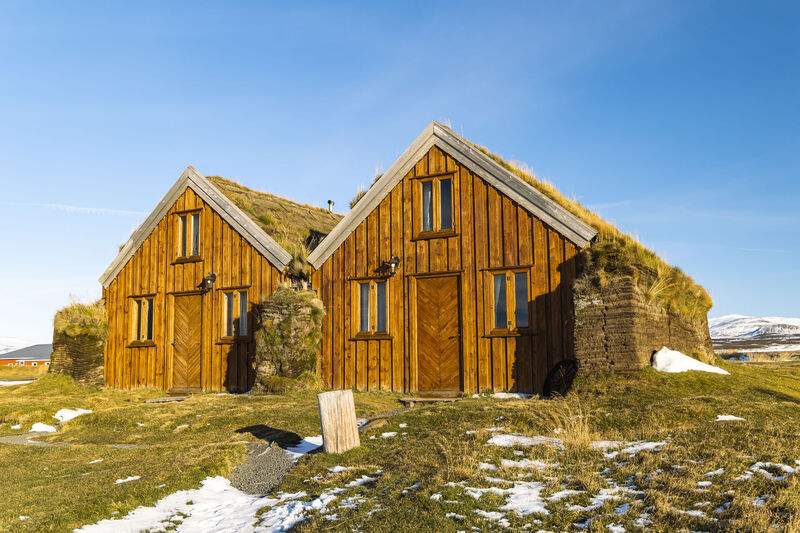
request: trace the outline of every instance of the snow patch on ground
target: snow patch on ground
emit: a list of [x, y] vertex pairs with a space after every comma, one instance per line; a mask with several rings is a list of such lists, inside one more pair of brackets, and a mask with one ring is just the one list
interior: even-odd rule
[[9, 427], [11, 428], [9, 429], [13, 429], [17, 430], [21, 429], [21, 424], [17, 424]]
[[31, 432], [41, 432], [52, 433], [56, 432], [56, 428], [54, 426], [42, 423], [36, 422], [38, 423], [34, 423], [30, 431]]
[[332, 473], [340, 473], [348, 470], [350, 468], [348, 467], [342, 466], [336, 465], [336, 466], [328, 468], [328, 471]]
[[620, 454], [634, 455], [642, 451], [648, 450], [653, 451], [659, 451], [666, 443], [666, 441], [661, 441], [657, 442], [634, 442], [626, 443], [627, 447], [617, 451], [607, 453], [603, 454], [606, 459], [612, 459], [616, 457]]
[[250, 496], [232, 487], [227, 479], [219, 476], [206, 478], [198, 489], [178, 491], [160, 500], [153, 507], [139, 507], [121, 519], [107, 519], [77, 530], [92, 533], [137, 533], [141, 531], [163, 531], [173, 527], [179, 532], [219, 531], [240, 532], [261, 532], [284, 531], [298, 522], [304, 516], [306, 508], [324, 508], [322, 501], [302, 502], [292, 502], [293, 506], [282, 506], [278, 509], [273, 508], [262, 516], [262, 523], [256, 527], [256, 512], [265, 507], [274, 506], [287, 500], [303, 497], [305, 493], [283, 495], [278, 498]]
[[35, 380], [14, 380], [12, 381], [0, 381], [0, 386], [11, 386], [25, 384], [33, 382]]
[[381, 434], [382, 439], [383, 438], [388, 438], [395, 437], [397, 434], [397, 432], [385, 432]]
[[703, 363], [680, 352], [663, 347], [653, 355], [652, 364], [653, 368], [658, 371], [673, 373], [684, 372], [694, 370], [728, 375], [728, 372], [720, 368]]
[[711, 422], [735, 421], [746, 421], [746, 419], [744, 418], [739, 417], [731, 415], [717, 415], [716, 419]]
[[130, 476], [128, 477], [123, 479], [119, 479], [115, 480], [115, 484], [120, 484], [138, 480], [142, 477], [138, 476]]
[[563, 441], [557, 438], [540, 436], [531, 437], [515, 434], [502, 434], [493, 436], [487, 441], [487, 445], [503, 447], [511, 447], [518, 446], [531, 447], [537, 445], [545, 445], [559, 448], [563, 448]]
[[[769, 479], [773, 481], [782, 481], [799, 471], [800, 471], [800, 468], [796, 469], [790, 466], [781, 463], [763, 462], [757, 462], [749, 467], [750, 471], [761, 474]], [[781, 471], [782, 472], [787, 475], [777, 475], [769, 471], [769, 469]]]
[[501, 466], [504, 468], [510, 468], [529, 469], [544, 470], [553, 467], [558, 467], [558, 463], [549, 463], [536, 459], [532, 460], [524, 459], [517, 461], [505, 459], [501, 459]]
[[531, 394], [521, 393], [497, 392], [490, 395], [494, 398], [501, 399], [525, 399], [533, 397]]
[[323, 439], [321, 435], [310, 437], [304, 438], [301, 442], [296, 445], [284, 449], [290, 454], [292, 461], [296, 461], [304, 455], [321, 447], [323, 443]]
[[489, 520], [496, 521], [500, 526], [505, 527], [510, 527], [510, 522], [505, 518], [505, 514], [499, 512], [493, 511], [486, 511], [479, 509], [477, 509], [473, 512]]
[[79, 408], [74, 410], [65, 408], [63, 408], [56, 412], [56, 414], [52, 417], [63, 423], [73, 419], [80, 415], [92, 413], [92, 410], [81, 409]]
[[591, 443], [591, 447], [594, 449], [603, 451], [611, 449], [618, 448], [624, 445], [624, 443], [620, 441], [596, 441]]

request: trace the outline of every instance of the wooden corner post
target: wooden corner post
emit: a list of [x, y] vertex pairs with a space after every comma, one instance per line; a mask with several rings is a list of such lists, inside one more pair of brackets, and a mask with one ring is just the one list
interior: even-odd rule
[[325, 453], [342, 453], [348, 450], [359, 446], [360, 442], [355, 412], [353, 394], [351, 389], [326, 392], [318, 394], [318, 402], [324, 449]]

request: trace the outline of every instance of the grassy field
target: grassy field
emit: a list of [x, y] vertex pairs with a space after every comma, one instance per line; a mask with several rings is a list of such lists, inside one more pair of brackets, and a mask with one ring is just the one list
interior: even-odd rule
[[[205, 476], [228, 473], [244, 456], [246, 443], [268, 440], [289, 444], [304, 436], [320, 434], [316, 399], [313, 393], [273, 396], [204, 394], [179, 403], [149, 404], [143, 401], [163, 394], [155, 391], [126, 392], [76, 386], [69, 378], [47, 375], [34, 383], [10, 387], [0, 387], [0, 436], [26, 433], [35, 422], [54, 423], [53, 415], [61, 408], [91, 409], [93, 413], [80, 416], [64, 424], [57, 433], [38, 439], [55, 443], [71, 443], [75, 446], [36, 447], [0, 444], [0, 469], [5, 496], [0, 503], [0, 531], [64, 531], [117, 514], [122, 515], [141, 504], [150, 504], [177, 490], [197, 487]], [[359, 417], [396, 409], [398, 395], [359, 394], [356, 401]], [[114, 481], [140, 475], [139, 481], [118, 484]], [[144, 448], [111, 448], [107, 444], [148, 446]], [[11, 429], [19, 423], [21, 430]]]
[[[287, 492], [304, 491], [312, 498], [366, 475], [376, 480], [341, 495], [360, 503], [355, 509], [329, 504], [326, 511], [299, 525], [302, 531], [346, 530], [391, 531], [412, 529], [438, 531], [495, 531], [505, 524], [512, 530], [576, 531], [582, 525], [590, 531], [609, 531], [609, 526], [619, 526], [629, 531], [698, 531], [800, 531], [800, 478], [765, 465], [762, 470], [785, 480], [777, 481], [750, 467], [760, 462], [780, 463], [796, 469], [800, 453], [800, 365], [729, 364], [730, 376], [701, 373], [664, 374], [649, 370], [633, 377], [607, 376], [581, 380], [567, 398], [559, 400], [525, 400], [467, 399], [460, 403], [414, 410], [396, 417], [365, 440], [363, 447], [340, 456], [312, 455], [290, 474], [281, 489]], [[605, 440], [632, 442], [664, 442], [653, 450], [607, 458], [590, 443]], [[489, 445], [490, 437], [505, 434], [559, 438], [564, 445], [502, 447]], [[515, 503], [539, 501], [546, 512], [521, 516], [510, 510]], [[719, 415], [736, 415], [746, 421], [711, 422]], [[518, 468], [525, 458], [543, 469]], [[350, 469], [336, 475], [327, 469], [337, 464]], [[396, 431], [396, 436], [381, 438], [381, 434]]]
[[6, 367], [0, 366], [0, 381], [9, 381], [22, 380], [37, 379], [47, 373], [48, 367], [46, 366], [17, 366], [13, 367], [5, 366]]
[[[611, 525], [629, 530], [800, 531], [800, 477], [789, 473], [799, 466], [800, 452], [800, 364], [725, 364], [731, 376], [700, 373], [664, 374], [649, 370], [634, 376], [602, 376], [579, 380], [567, 398], [556, 400], [502, 400], [488, 397], [468, 398], [458, 403], [411, 410], [388, 418], [388, 425], [362, 435], [362, 446], [339, 456], [312, 454], [301, 459], [279, 490], [295, 494], [293, 501], [327, 501], [296, 527], [302, 531], [484, 531], [507, 530], [608, 531]], [[79, 388], [66, 379], [47, 376], [32, 384], [0, 389], [0, 435], [19, 434], [35, 422], [46, 422], [61, 407], [93, 409], [93, 413], [74, 419], [43, 440], [79, 445], [43, 448], [0, 445], [0, 464], [7, 496], [0, 505], [0, 529], [18, 531], [62, 531], [152, 502], [176, 490], [194, 487], [207, 475], [224, 474], [243, 457], [245, 443], [266, 439], [284, 442], [320, 433], [313, 392], [286, 396], [202, 395], [181, 403], [143, 404], [153, 391], [125, 392]], [[398, 408], [397, 394], [356, 394], [359, 417]], [[490, 444], [503, 435], [550, 438], [543, 444], [503, 447]], [[657, 443], [642, 451], [627, 453], [633, 442]], [[719, 415], [736, 415], [745, 421], [712, 422]], [[107, 448], [108, 443], [150, 446], [142, 449]], [[280, 512], [279, 505], [262, 509], [262, 520]], [[592, 446], [595, 441], [621, 441], [604, 450]], [[138, 481], [116, 485], [114, 480], [139, 475]], [[331, 472], [332, 466], [344, 466], [348, 470]]]

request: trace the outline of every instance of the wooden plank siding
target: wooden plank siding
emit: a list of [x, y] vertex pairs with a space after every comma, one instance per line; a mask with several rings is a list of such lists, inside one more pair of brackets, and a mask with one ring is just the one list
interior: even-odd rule
[[[104, 378], [109, 386], [125, 389], [151, 387], [168, 390], [172, 388], [172, 315], [174, 295], [196, 290], [204, 276], [213, 272], [218, 276], [213, 289], [203, 295], [202, 320], [201, 389], [208, 391], [245, 391], [252, 387], [254, 380], [252, 365], [255, 347], [252, 336], [254, 322], [253, 307], [277, 288], [282, 281], [282, 274], [192, 190], [188, 187], [104, 291], [108, 313], [110, 335], [105, 350]], [[248, 337], [223, 344], [222, 293], [225, 289], [246, 290], [248, 297]], [[200, 210], [200, 261], [181, 263], [174, 262], [177, 251], [177, 213], [186, 210]], [[153, 341], [144, 346], [132, 346], [131, 301], [136, 295], [154, 298]]]
[[[575, 357], [571, 334], [574, 317], [570, 286], [576, 275], [577, 248], [558, 233], [434, 145], [319, 268], [312, 271], [312, 287], [317, 290], [326, 308], [321, 346], [320, 371], [326, 387], [413, 392], [418, 390], [416, 342], [416, 279], [427, 274], [457, 274], [460, 285], [460, 300], [462, 391], [471, 393], [502, 389], [529, 393], [541, 392], [547, 371], [562, 359]], [[532, 331], [517, 335], [495, 336], [489, 335], [491, 288], [486, 282], [491, 269], [521, 268], [528, 272], [529, 316]], [[382, 277], [377, 270], [394, 255], [401, 259], [395, 275], [388, 278], [389, 335], [368, 339], [358, 333], [355, 280]], [[417, 179], [437, 175], [452, 178], [454, 233], [416, 238], [421, 229], [421, 199]]]

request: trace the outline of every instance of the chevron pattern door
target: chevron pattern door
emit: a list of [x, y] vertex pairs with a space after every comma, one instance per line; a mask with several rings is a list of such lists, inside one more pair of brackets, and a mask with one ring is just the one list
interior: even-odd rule
[[459, 278], [455, 276], [423, 277], [417, 280], [417, 345], [418, 367], [418, 387], [420, 392], [435, 394], [458, 393], [461, 388]]
[[175, 296], [174, 301], [173, 354], [172, 377], [173, 390], [178, 389], [201, 389], [201, 361], [202, 313], [202, 295], [197, 294]]

